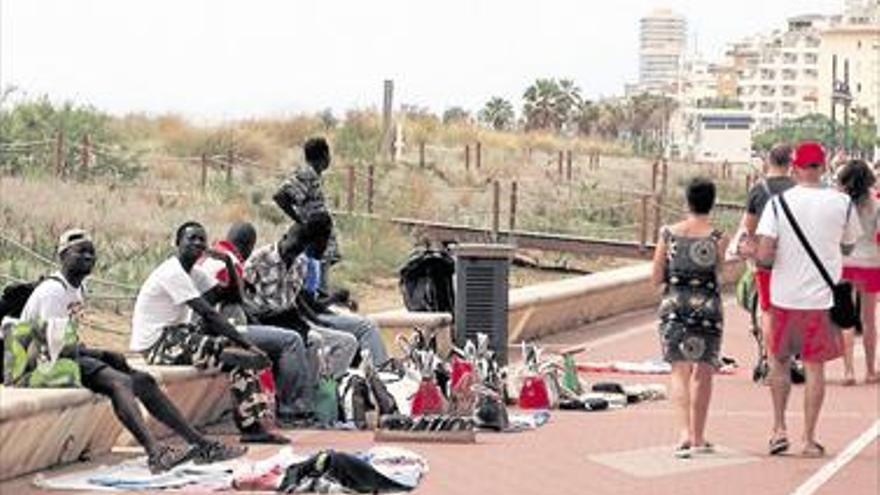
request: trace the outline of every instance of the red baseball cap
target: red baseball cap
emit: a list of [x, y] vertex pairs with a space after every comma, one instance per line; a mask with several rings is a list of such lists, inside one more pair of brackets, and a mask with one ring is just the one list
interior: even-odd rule
[[825, 152], [821, 144], [807, 141], [799, 144], [795, 150], [792, 162], [793, 166], [800, 168], [806, 168], [813, 164], [817, 164], [824, 165], [826, 160]]

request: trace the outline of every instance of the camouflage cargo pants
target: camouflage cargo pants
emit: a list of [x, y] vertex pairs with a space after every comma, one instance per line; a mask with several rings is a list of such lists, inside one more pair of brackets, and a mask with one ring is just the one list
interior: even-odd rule
[[229, 375], [233, 406], [233, 415], [234, 421], [239, 430], [244, 431], [258, 425], [268, 412], [268, 399], [262, 390], [259, 379], [259, 373], [265, 365], [253, 364], [260, 360], [249, 359], [248, 351], [237, 347], [224, 337], [207, 335], [191, 324], [180, 324], [165, 328], [160, 339], [146, 354], [147, 363], [158, 365], [192, 365], [199, 368], [218, 367]]

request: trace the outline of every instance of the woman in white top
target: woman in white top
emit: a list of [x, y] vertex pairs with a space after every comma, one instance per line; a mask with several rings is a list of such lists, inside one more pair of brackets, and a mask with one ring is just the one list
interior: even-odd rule
[[[863, 232], [862, 236], [858, 239], [852, 253], [844, 258], [843, 278], [851, 282], [857, 291], [861, 302], [861, 329], [866, 361], [866, 383], [875, 383], [879, 382], [875, 362], [875, 355], [877, 335], [875, 319], [876, 313], [877, 294], [880, 290], [880, 247], [878, 243], [878, 223], [880, 223], [880, 203], [873, 188], [876, 182], [876, 177], [867, 163], [861, 160], [849, 160], [838, 172], [838, 187], [853, 199]], [[850, 329], [844, 332], [845, 350], [844, 356], [845, 370], [844, 385], [855, 385], [853, 357], [854, 332]]]

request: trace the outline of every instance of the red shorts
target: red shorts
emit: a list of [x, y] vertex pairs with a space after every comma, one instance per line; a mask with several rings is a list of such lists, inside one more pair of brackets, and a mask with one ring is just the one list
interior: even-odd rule
[[770, 295], [770, 287], [772, 270], [770, 270], [758, 267], [754, 273], [754, 279], [758, 296], [759, 306], [762, 311], [767, 311], [771, 308]]
[[851, 267], [844, 266], [842, 278], [849, 281], [859, 290], [868, 293], [876, 293], [880, 292], [880, 267]]
[[768, 350], [770, 354], [778, 358], [786, 358], [799, 353], [803, 361], [819, 363], [835, 359], [842, 354], [843, 347], [842, 332], [831, 322], [828, 310], [803, 310], [772, 307], [772, 318], [773, 322], [768, 344]]

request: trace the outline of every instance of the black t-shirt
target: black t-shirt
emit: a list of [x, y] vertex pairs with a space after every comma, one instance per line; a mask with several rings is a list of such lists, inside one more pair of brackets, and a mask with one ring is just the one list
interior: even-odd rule
[[[787, 176], [777, 176], [764, 179], [752, 186], [747, 195], [746, 206], [747, 212], [759, 218], [765, 206], [771, 197], [795, 186], [794, 180]], [[768, 195], [768, 189], [771, 194]]]

